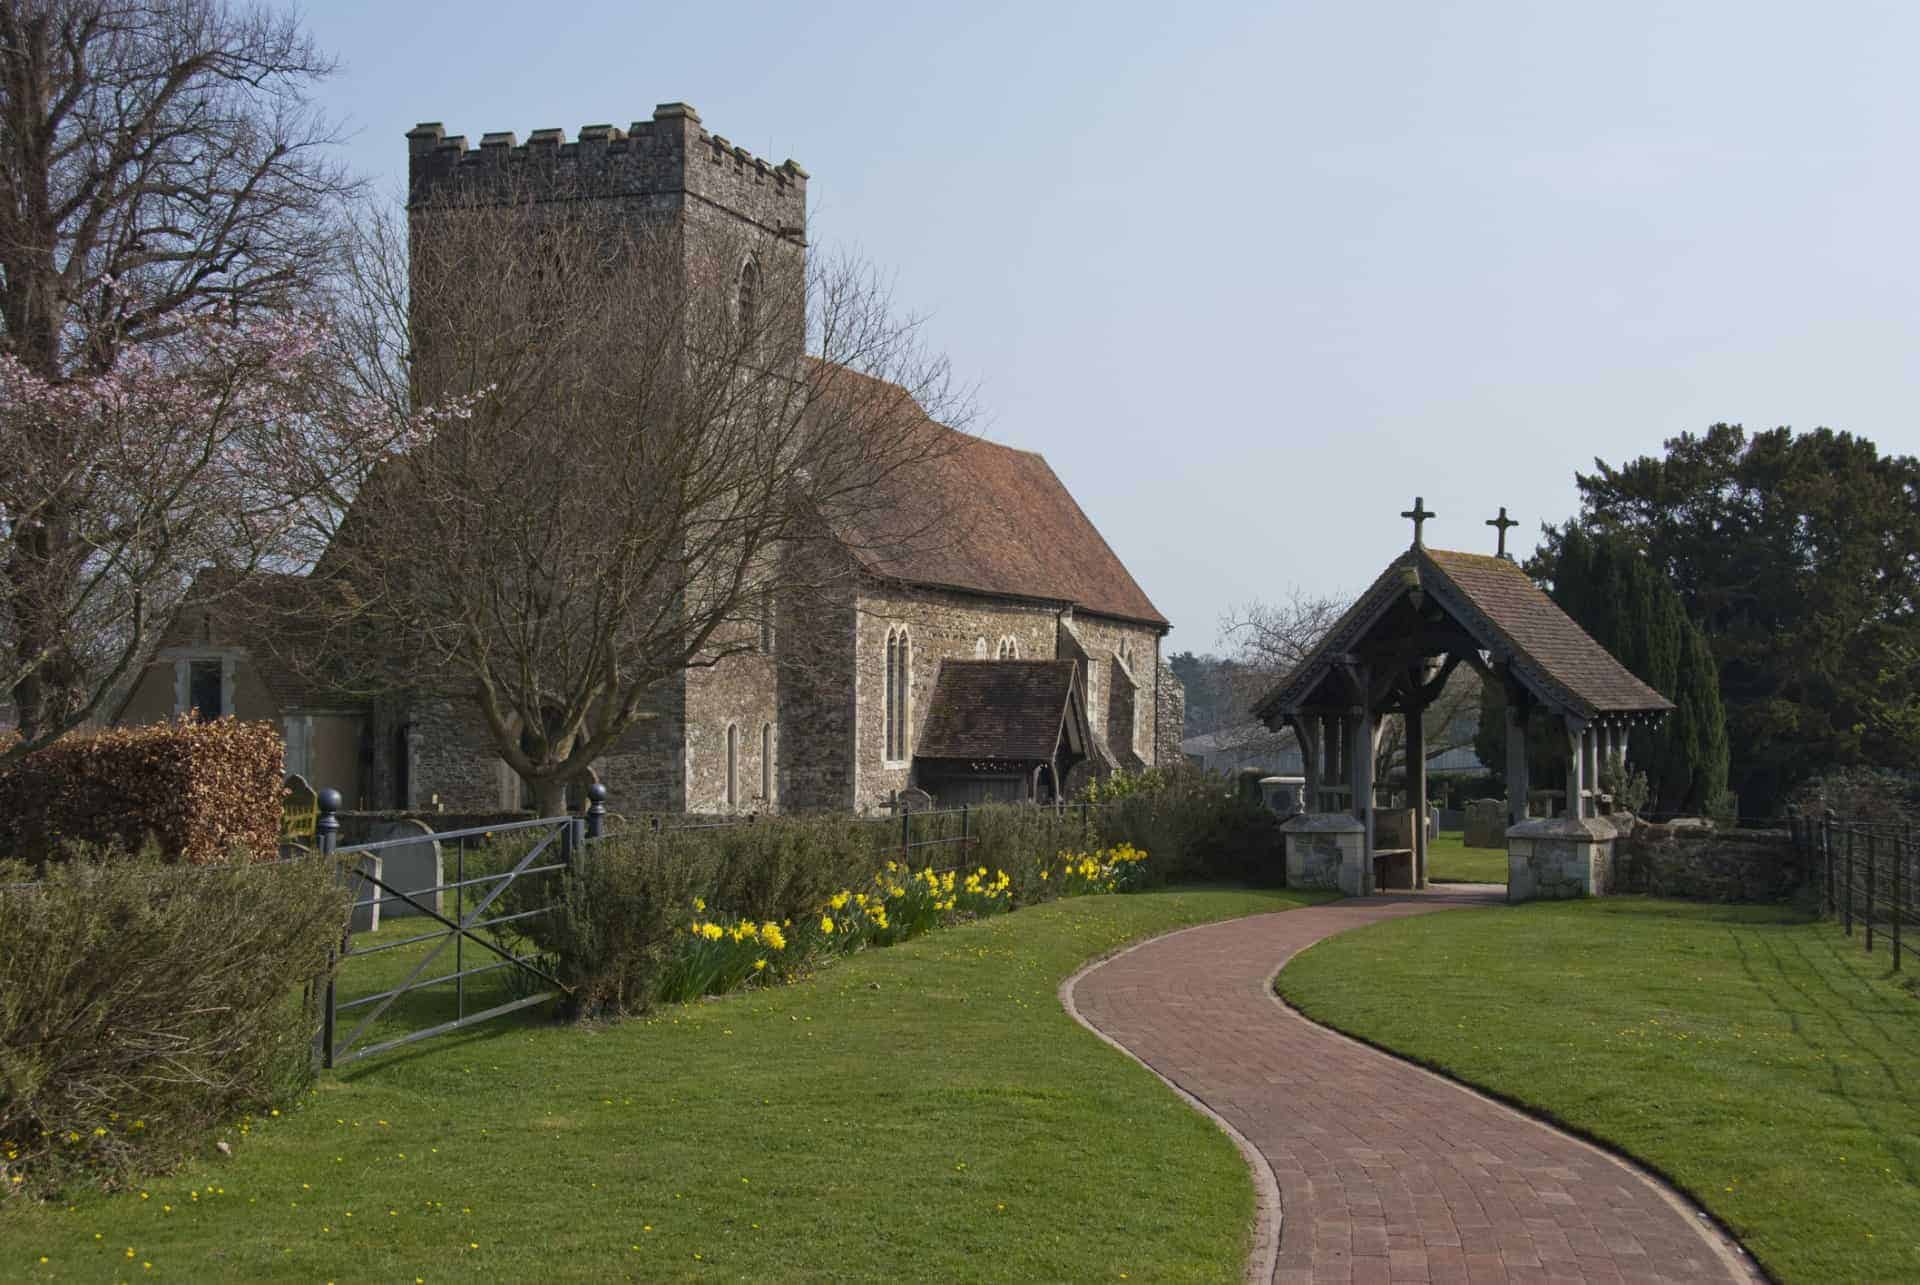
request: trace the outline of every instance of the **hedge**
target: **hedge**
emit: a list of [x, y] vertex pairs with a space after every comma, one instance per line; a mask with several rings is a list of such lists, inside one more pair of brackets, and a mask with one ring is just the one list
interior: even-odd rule
[[310, 984], [326, 970], [348, 908], [344, 880], [327, 860], [199, 867], [162, 863], [151, 849], [143, 855], [73, 852], [39, 883], [0, 886], [0, 1195], [49, 1194], [76, 1177], [112, 1178], [164, 1168], [204, 1142], [207, 1131], [283, 1098], [310, 1075], [316, 1012]]
[[0, 856], [35, 862], [61, 857], [74, 843], [134, 851], [152, 845], [163, 860], [203, 864], [233, 859], [266, 860], [276, 856], [284, 793], [282, 736], [271, 723], [222, 719], [205, 723], [183, 718], [178, 721], [64, 737], [0, 770]]
[[[695, 915], [780, 925], [817, 922], [827, 901], [843, 890], [870, 890], [880, 872], [890, 884], [922, 869], [1004, 872], [1006, 908], [1046, 901], [1062, 893], [1061, 860], [1133, 846], [1148, 854], [1128, 871], [1129, 888], [1173, 881], [1281, 882], [1277, 817], [1265, 807], [1234, 795], [1229, 780], [1202, 771], [1182, 769], [1108, 781], [1088, 808], [989, 803], [968, 809], [966, 845], [956, 843], [962, 819], [952, 812], [914, 815], [905, 836], [912, 847], [903, 852], [900, 819], [842, 814], [765, 817], [752, 822], [654, 831], [643, 825], [618, 830], [590, 849], [580, 873], [521, 877], [503, 895], [505, 915], [558, 904], [558, 911], [521, 918], [502, 933], [517, 954], [531, 947], [570, 987], [569, 1009], [575, 1016], [637, 1013], [655, 1003], [662, 974]], [[498, 845], [488, 860], [509, 863], [532, 839]]]

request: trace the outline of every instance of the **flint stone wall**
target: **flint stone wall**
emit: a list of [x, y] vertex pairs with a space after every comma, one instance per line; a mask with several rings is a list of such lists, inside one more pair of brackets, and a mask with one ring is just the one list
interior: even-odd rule
[[1660, 896], [1725, 901], [1778, 901], [1790, 897], [1810, 880], [1812, 872], [1806, 868], [1805, 858], [1795, 850], [1786, 831], [1733, 831], [1722, 833], [1684, 820], [1667, 825], [1636, 820], [1618, 843], [1622, 890]]

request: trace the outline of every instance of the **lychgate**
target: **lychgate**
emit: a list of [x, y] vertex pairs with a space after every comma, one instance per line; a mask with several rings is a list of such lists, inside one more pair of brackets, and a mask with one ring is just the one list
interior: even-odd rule
[[[1421, 714], [1461, 663], [1504, 687], [1507, 715], [1509, 900], [1594, 895], [1611, 891], [1614, 827], [1598, 810], [1600, 764], [1625, 751], [1631, 728], [1663, 718], [1674, 705], [1631, 673], [1540, 590], [1505, 551], [1506, 510], [1499, 516], [1500, 553], [1490, 556], [1425, 548], [1420, 529], [1431, 513], [1416, 499], [1414, 544], [1388, 566], [1296, 668], [1254, 707], [1270, 728], [1291, 727], [1302, 749], [1307, 780], [1306, 810], [1283, 826], [1289, 885], [1338, 888], [1352, 895], [1427, 885], [1427, 788]], [[1551, 717], [1567, 738], [1567, 776], [1562, 815], [1530, 817], [1525, 721], [1536, 707]], [[1385, 715], [1405, 715], [1408, 809], [1378, 809], [1373, 770]]]

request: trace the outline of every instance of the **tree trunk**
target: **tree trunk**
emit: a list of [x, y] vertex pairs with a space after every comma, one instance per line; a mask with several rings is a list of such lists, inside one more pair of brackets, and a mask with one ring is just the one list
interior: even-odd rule
[[563, 815], [568, 811], [566, 803], [566, 781], [562, 778], [554, 776], [529, 781], [529, 785], [534, 795], [534, 805], [539, 817], [555, 817]]

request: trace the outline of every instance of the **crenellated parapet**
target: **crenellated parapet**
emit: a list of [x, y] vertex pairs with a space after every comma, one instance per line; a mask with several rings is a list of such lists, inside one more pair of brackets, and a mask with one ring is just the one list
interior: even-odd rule
[[697, 111], [682, 102], [658, 105], [650, 120], [634, 121], [627, 130], [608, 124], [583, 126], [571, 141], [561, 129], [535, 129], [522, 144], [512, 132], [486, 133], [474, 147], [463, 134], [448, 135], [440, 122], [424, 122], [408, 132], [410, 209], [442, 200], [533, 195], [534, 199], [620, 198], [639, 208], [673, 212], [691, 199], [745, 217], [774, 235], [804, 241], [807, 172], [790, 158], [775, 166], [703, 128]]

